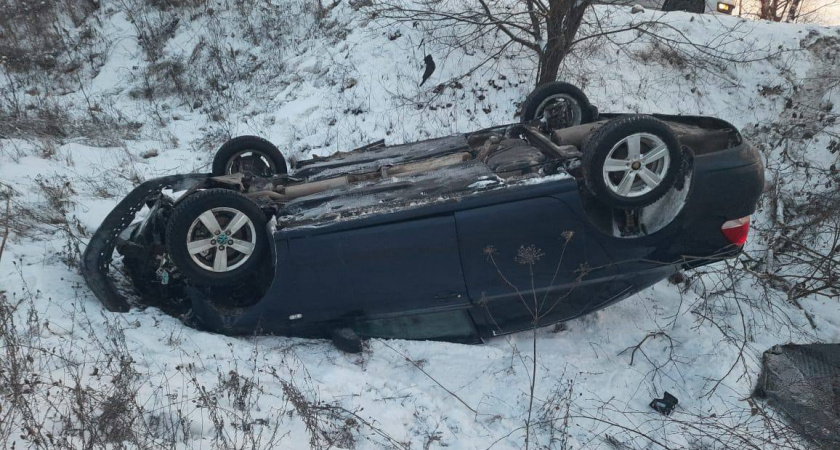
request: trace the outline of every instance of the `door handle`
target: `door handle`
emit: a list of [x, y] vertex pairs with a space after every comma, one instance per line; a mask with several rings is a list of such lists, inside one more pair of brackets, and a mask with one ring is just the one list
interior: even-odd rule
[[446, 293], [439, 293], [434, 296], [434, 299], [441, 301], [453, 299], [459, 299], [463, 297], [463, 294], [458, 292], [450, 292]]

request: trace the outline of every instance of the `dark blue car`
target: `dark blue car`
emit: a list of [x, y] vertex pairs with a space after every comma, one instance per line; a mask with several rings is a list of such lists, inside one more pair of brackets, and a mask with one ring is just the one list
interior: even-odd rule
[[[113, 311], [127, 311], [132, 303], [153, 305], [185, 315], [194, 326], [229, 334], [263, 333], [304, 336], [328, 336], [338, 329], [350, 329], [361, 336], [477, 342], [488, 337], [572, 319], [612, 304], [681, 270], [736, 256], [746, 239], [750, 220], [763, 187], [763, 166], [757, 153], [727, 121], [707, 117], [600, 114], [577, 88], [560, 82], [540, 87], [523, 104], [520, 123], [396, 146], [377, 143], [352, 151], [304, 161], [286, 161], [277, 147], [260, 138], [245, 136], [230, 140], [218, 151], [211, 174], [176, 175], [148, 181], [129, 194], [103, 222], [84, 254], [83, 272], [94, 293]], [[115, 248], [137, 294], [119, 294], [108, 275]], [[143, 220], [132, 223], [140, 210], [147, 210]]]

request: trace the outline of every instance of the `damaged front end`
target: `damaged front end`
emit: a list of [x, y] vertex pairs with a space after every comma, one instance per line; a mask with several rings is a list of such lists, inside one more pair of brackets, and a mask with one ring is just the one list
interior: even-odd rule
[[[165, 227], [170, 212], [176, 201], [164, 194], [163, 190], [180, 191], [193, 191], [206, 186], [212, 180], [208, 174], [191, 174], [161, 177], [144, 182], [126, 196], [107, 216], [91, 238], [82, 257], [81, 265], [82, 275], [95, 295], [110, 312], [127, 312], [131, 306], [126, 296], [120, 293], [109, 273], [115, 249], [122, 255], [125, 273], [146, 303], [153, 305], [167, 305], [169, 300], [184, 297], [183, 286], [167, 258], [164, 239]], [[149, 210], [145, 220], [132, 224], [136, 216], [146, 206]]]

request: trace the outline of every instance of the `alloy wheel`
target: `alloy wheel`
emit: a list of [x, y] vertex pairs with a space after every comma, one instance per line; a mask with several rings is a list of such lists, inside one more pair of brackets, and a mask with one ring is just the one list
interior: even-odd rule
[[203, 269], [216, 273], [234, 270], [246, 262], [252, 255], [256, 246], [256, 230], [252, 221], [245, 213], [233, 208], [219, 207], [204, 211], [194, 220], [187, 233], [187, 251], [194, 262]]
[[662, 183], [670, 167], [670, 160], [668, 147], [659, 136], [648, 133], [635, 133], [624, 138], [614, 145], [608, 154], [603, 166], [603, 177], [608, 188], [614, 193], [622, 197], [638, 197], [650, 192]]

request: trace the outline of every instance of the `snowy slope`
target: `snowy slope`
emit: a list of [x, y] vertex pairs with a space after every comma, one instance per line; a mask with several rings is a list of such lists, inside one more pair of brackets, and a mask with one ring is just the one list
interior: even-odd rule
[[[426, 43], [418, 29], [374, 19], [344, 3], [320, 23], [295, 1], [275, 0], [250, 13], [262, 39], [280, 33], [257, 47], [237, 25], [237, 8], [185, 10], [162, 49], [164, 59], [190, 58], [215, 45], [234, 54], [225, 73], [250, 67], [249, 77], [223, 79], [219, 95], [177, 94], [178, 87], [148, 99], [136, 93], [150, 82], [144, 71], [151, 65], [138, 42], [137, 11], [124, 10], [125, 2], [104, 2], [96, 21], [109, 44], [105, 64], [75, 92], [49, 98], [82, 122], [93, 105], [120, 118], [115, 128], [135, 121], [140, 128], [130, 134], [98, 130], [61, 139], [25, 135], [0, 140], [0, 182], [14, 187], [11, 216], [0, 206], [12, 232], [0, 262], [0, 328], [4, 352], [0, 378], [19, 380], [26, 389], [0, 388], [0, 440], [6, 448], [81, 448], [84, 442], [124, 442], [151, 448], [524, 448], [530, 404], [530, 446], [537, 448], [796, 448], [805, 445], [778, 432], [775, 414], [749, 399], [763, 351], [780, 342], [840, 342], [840, 299], [814, 294], [790, 303], [783, 291], [763, 288], [741, 262], [725, 262], [690, 272], [677, 285], [665, 281], [623, 302], [560, 327], [495, 339], [480, 347], [430, 342], [372, 340], [364, 355], [344, 355], [323, 341], [277, 337], [231, 338], [196, 331], [154, 308], [111, 315], [92, 297], [74, 266], [76, 253], [117, 200], [141, 180], [165, 174], [207, 170], [213, 152], [230, 134], [259, 134], [278, 144], [290, 158], [324, 155], [382, 138], [397, 143], [509, 122], [529, 89], [536, 63], [520, 53], [502, 58], [454, 80], [487, 58], [481, 47], [453, 50]], [[630, 31], [583, 43], [563, 66], [562, 77], [581, 86], [600, 110], [714, 115], [732, 122], [761, 147], [777, 191], [819, 193], [837, 189], [835, 144], [840, 126], [824, 117], [837, 117], [838, 88], [840, 28], [751, 22], [729, 17], [650, 12], [636, 13], [600, 5], [591, 13], [609, 27], [658, 19], [664, 41]], [[746, 254], [764, 261], [780, 208], [764, 201]], [[657, 415], [647, 404], [665, 390], [677, 395], [681, 404], [671, 417]], [[438, 69], [427, 84], [418, 88], [424, 54], [434, 54]], [[199, 88], [212, 77], [186, 66], [184, 77]], [[23, 81], [12, 89], [27, 102], [42, 97]], [[819, 235], [813, 246], [831, 250], [831, 236]], [[537, 367], [532, 405], [531, 368]], [[287, 21], [270, 25], [283, 10]]]

